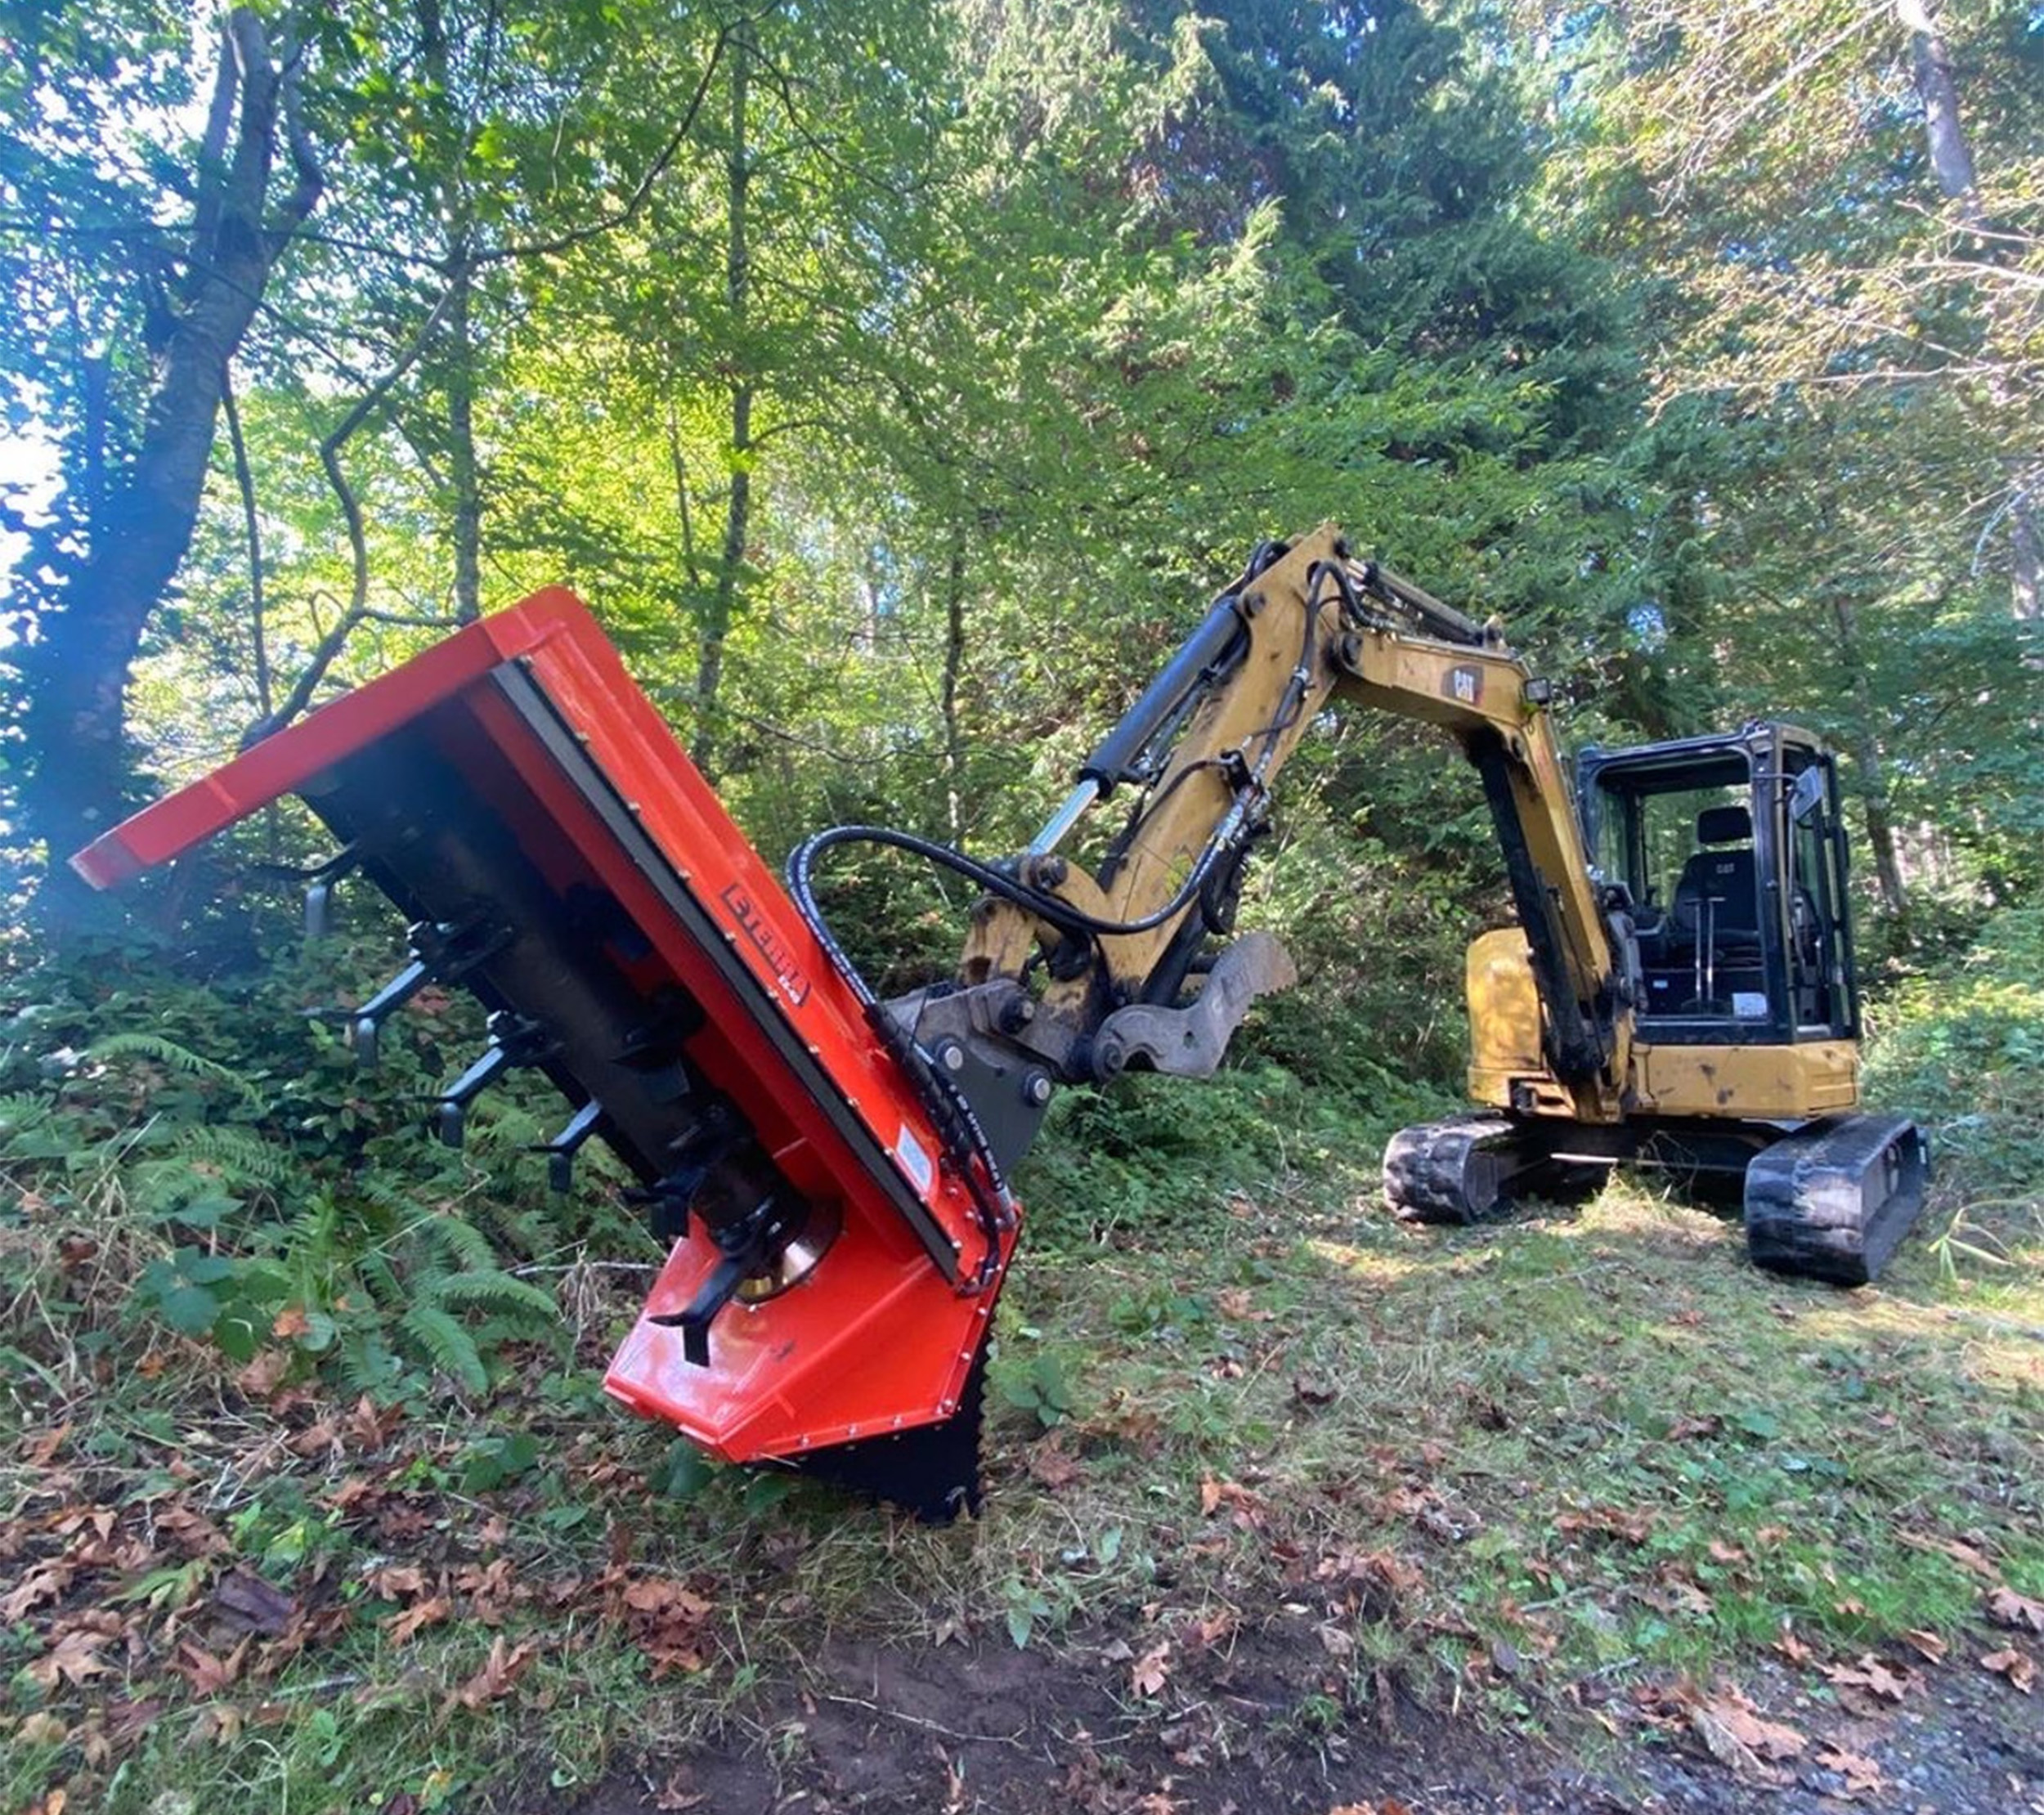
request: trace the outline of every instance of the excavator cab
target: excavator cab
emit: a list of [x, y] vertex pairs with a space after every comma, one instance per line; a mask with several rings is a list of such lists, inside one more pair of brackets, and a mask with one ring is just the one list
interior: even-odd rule
[[1834, 760], [1813, 735], [1791, 725], [1753, 722], [1737, 732], [1615, 751], [1585, 750], [1577, 759], [1578, 798], [1585, 836], [1602, 883], [1629, 921], [1638, 957], [1635, 990], [1640, 1037], [1657, 1045], [1778, 1044], [1857, 1039], [1860, 1030], [1845, 882], [1847, 858]]

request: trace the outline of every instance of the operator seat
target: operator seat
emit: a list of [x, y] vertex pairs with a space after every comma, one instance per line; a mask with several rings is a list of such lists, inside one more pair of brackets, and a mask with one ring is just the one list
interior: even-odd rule
[[[1679, 938], [1693, 945], [1707, 928], [1718, 950], [1754, 948], [1759, 945], [1759, 908], [1751, 813], [1745, 804], [1728, 804], [1707, 808], [1698, 815], [1696, 836], [1700, 849], [1688, 859], [1676, 885], [1670, 913]], [[1715, 908], [1706, 916], [1706, 903], [1714, 900]]]

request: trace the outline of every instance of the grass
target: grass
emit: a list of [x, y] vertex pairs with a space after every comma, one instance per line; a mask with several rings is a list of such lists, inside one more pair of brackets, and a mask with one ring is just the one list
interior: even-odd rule
[[[1072, 1104], [1029, 1184], [1042, 1213], [1002, 1307], [984, 1519], [935, 1531], [806, 1484], [702, 1467], [664, 1431], [625, 1418], [594, 1387], [641, 1283], [630, 1272], [554, 1271], [574, 1349], [509, 1340], [489, 1392], [474, 1399], [415, 1373], [381, 1414], [285, 1351], [236, 1365], [123, 1304], [123, 1271], [147, 1257], [118, 1191], [82, 1192], [56, 1216], [24, 1204], [4, 1226], [11, 1384], [0, 1497], [7, 1595], [55, 1566], [0, 1625], [0, 1809], [32, 1809], [54, 1790], [117, 1815], [256, 1808], [417, 1811], [568, 1796], [632, 1757], [761, 1739], [761, 1687], [800, 1680], [835, 1642], [986, 1645], [1126, 1656], [1110, 1668], [1129, 1720], [1162, 1726], [1183, 1712], [1179, 1687], [1236, 1651], [1289, 1657], [1289, 1705], [1257, 1719], [1316, 1746], [1401, 1694], [1522, 1731], [1570, 1732], [1628, 1685], [1790, 1662], [1820, 1699], [1825, 1665], [1931, 1638], [1967, 1662], [1988, 1585], [2044, 1598], [2044, 1235], [2020, 1161], [1948, 1164], [1925, 1226], [1880, 1288], [1848, 1294], [1772, 1279], [1746, 1266], [1737, 1227], [1625, 1177], [1585, 1204], [1472, 1230], [1410, 1231], [1375, 1201], [1374, 1158], [1388, 1127], [1431, 1107], [1410, 1088], [1342, 1102], [1265, 1066], [1195, 1089], [1156, 1082], [1118, 1105]], [[1955, 1118], [2021, 1099], [2007, 1079], [1939, 1100], [1918, 1071], [1932, 1109]]]

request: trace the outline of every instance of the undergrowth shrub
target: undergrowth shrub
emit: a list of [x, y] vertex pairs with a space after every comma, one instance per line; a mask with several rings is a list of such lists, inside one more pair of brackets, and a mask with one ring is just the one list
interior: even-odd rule
[[1927, 1126], [1939, 1171], [1961, 1179], [1967, 1205], [1993, 1200], [1993, 1224], [2009, 1235], [2035, 1235], [2044, 1197], [2044, 908], [2007, 908], [1992, 918], [1961, 957], [1898, 986], [1872, 1006], [1866, 1075], [1868, 1098], [1887, 1109], [1912, 1115]]
[[1195, 1241], [1240, 1230], [1230, 1199], [1240, 1199], [1253, 1212], [1296, 1196], [1320, 1205], [1374, 1191], [1383, 1144], [1396, 1127], [1447, 1112], [1452, 1102], [1434, 1087], [1397, 1078], [1383, 1067], [1351, 1060], [1343, 1088], [1310, 1082], [1271, 1060], [1248, 1057], [1207, 1081], [1131, 1075], [1104, 1091], [1069, 1091], [1054, 1105], [1037, 1146], [1017, 1179], [1029, 1212], [1029, 1240], [1069, 1250], [1106, 1242], [1143, 1248], [1161, 1240]]
[[123, 1343], [146, 1347], [165, 1332], [210, 1342], [235, 1362], [280, 1344], [351, 1390], [395, 1395], [435, 1372], [480, 1395], [515, 1344], [559, 1342], [563, 1325], [552, 1293], [513, 1269], [594, 1244], [607, 1252], [652, 1258], [652, 1246], [616, 1203], [615, 1169], [598, 1157], [586, 1185], [564, 1199], [545, 1192], [542, 1163], [526, 1150], [563, 1119], [567, 1109], [540, 1081], [516, 1081], [479, 1103], [463, 1151], [436, 1144], [424, 1131], [428, 1101], [483, 1042], [480, 1015], [468, 999], [429, 991], [388, 1031], [379, 1068], [365, 1072], [344, 1048], [333, 1005], [362, 1000], [391, 965], [392, 943], [382, 930], [280, 955], [237, 979], [198, 984], [167, 972], [160, 953], [110, 946], [87, 962], [42, 965], [0, 977], [0, 1257], [13, 1293], [34, 1293], [45, 1315], [17, 1321], [32, 1372], [74, 1365]]

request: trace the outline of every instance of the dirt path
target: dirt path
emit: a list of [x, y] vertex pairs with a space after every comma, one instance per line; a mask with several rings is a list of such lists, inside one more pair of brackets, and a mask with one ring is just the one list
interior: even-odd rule
[[1244, 1639], [1155, 1701], [1129, 1692], [1129, 1665], [1115, 1651], [949, 1647], [915, 1652], [848, 1646], [826, 1650], [806, 1683], [772, 1688], [754, 1709], [751, 1740], [688, 1759], [652, 1759], [613, 1777], [578, 1807], [578, 1815], [634, 1815], [696, 1808], [720, 1815], [1260, 1815], [1266, 1811], [1428, 1815], [1732, 1815], [1760, 1808], [1784, 1815], [1843, 1815], [1853, 1808], [1910, 1815], [2044, 1815], [2044, 1709], [1973, 1672], [1947, 1667], [1904, 1709], [1867, 1719], [1799, 1696], [1788, 1676], [1750, 1686], [1760, 1710], [1805, 1734], [1806, 1750], [1779, 1763], [1737, 1768], [1710, 1754], [1701, 1725], [1652, 1718], [1626, 1696], [1593, 1711], [1602, 1739], [1588, 1765], [1538, 1740], [1487, 1733], [1473, 1723], [1394, 1701], [1389, 1719], [1315, 1699], [1313, 1660], [1266, 1638]]

